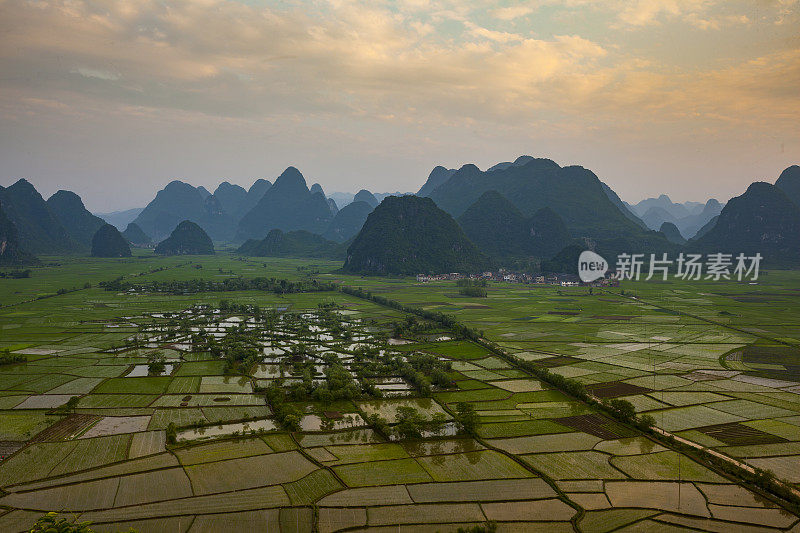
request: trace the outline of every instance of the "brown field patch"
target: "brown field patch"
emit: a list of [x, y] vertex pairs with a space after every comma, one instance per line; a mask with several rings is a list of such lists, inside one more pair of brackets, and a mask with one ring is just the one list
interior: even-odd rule
[[616, 422], [600, 414], [589, 414], [559, 418], [554, 421], [565, 426], [599, 437], [605, 440], [617, 439], [635, 436], [635, 432]]
[[101, 418], [100, 416], [84, 414], [73, 414], [52, 425], [39, 433], [30, 440], [29, 444], [41, 442], [62, 440], [78, 432]]
[[647, 393], [652, 391], [652, 389], [622, 382], [609, 382], [605, 383], [587, 385], [587, 390], [596, 397], [604, 399]]
[[548, 358], [537, 360], [536, 363], [538, 365], [549, 368], [567, 365], [576, 363], [584, 361], [582, 359], [566, 356], [556, 356]]
[[722, 424], [697, 428], [697, 430], [707, 435], [728, 445], [750, 445], [773, 444], [787, 442], [784, 438], [764, 432], [754, 428], [736, 422], [732, 423]]

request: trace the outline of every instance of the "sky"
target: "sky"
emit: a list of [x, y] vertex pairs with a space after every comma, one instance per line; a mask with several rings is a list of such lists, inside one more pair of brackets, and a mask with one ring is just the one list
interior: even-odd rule
[[74, 190], [95, 213], [144, 206], [169, 180], [178, 179], [213, 190], [223, 180], [249, 187], [256, 178], [274, 179], [290, 164], [301, 170], [309, 183], [319, 182], [326, 191], [417, 191], [435, 164], [454, 169], [471, 162], [482, 168], [526, 154], [591, 169], [627, 202], [665, 193], [678, 201], [737, 197], [755, 180], [774, 181], [783, 168], [800, 162], [800, 0], [541, 0], [529, 1], [461, 0], [159, 1], [151, 0], [0, 0], [0, 186], [27, 177], [45, 197], [59, 189]]

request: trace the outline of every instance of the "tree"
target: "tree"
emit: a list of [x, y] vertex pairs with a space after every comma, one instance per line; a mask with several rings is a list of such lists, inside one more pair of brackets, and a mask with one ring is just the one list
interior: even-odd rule
[[64, 413], [74, 412], [76, 409], [80, 400], [80, 396], [71, 396], [64, 404], [57, 408], [57, 411]]
[[399, 437], [402, 439], [421, 438], [423, 428], [425, 421], [424, 417], [414, 408], [406, 406], [400, 406], [397, 411], [397, 422], [395, 429]]
[[151, 360], [148, 365], [148, 375], [157, 376], [165, 372], [166, 368], [165, 362], [163, 357], [158, 357]]
[[175, 444], [177, 441], [177, 429], [174, 423], [170, 422], [166, 429], [166, 440], [168, 444]]
[[473, 405], [465, 402], [458, 402], [456, 406], [456, 421], [461, 427], [464, 432], [471, 435], [474, 435], [478, 425], [479, 419], [478, 415]]
[[626, 421], [631, 421], [635, 419], [636, 414], [635, 407], [628, 400], [613, 399], [608, 402], [608, 407], [612, 410], [622, 419]]
[[94, 530], [89, 528], [90, 522], [82, 522], [78, 523], [73, 520], [71, 522], [68, 518], [59, 517], [59, 514], [55, 512], [50, 512], [39, 518], [30, 531], [32, 533], [46, 532], [47, 533], [94, 533]]

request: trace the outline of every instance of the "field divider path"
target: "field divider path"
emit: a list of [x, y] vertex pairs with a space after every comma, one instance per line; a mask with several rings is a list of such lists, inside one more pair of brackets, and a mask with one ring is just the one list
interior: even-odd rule
[[[552, 478], [541, 472], [515, 454], [499, 448], [489, 443], [483, 438], [476, 434], [468, 435], [487, 449], [502, 454], [543, 480], [551, 487], [562, 501], [577, 511], [570, 521], [575, 529], [580, 532], [577, 525], [583, 517], [585, 513], [583, 508], [571, 500]], [[445, 402], [442, 406], [452, 417], [456, 415]]]
[[[743, 484], [750, 489], [779, 504], [783, 507], [790, 506], [792, 514], [797, 514], [800, 507], [800, 491], [788, 483], [775, 478], [771, 480], [772, 485], [781, 489], [791, 497], [785, 498], [780, 495], [748, 481], [741, 473], [757, 477], [760, 471], [724, 454], [707, 448], [701, 445], [676, 436], [669, 432], [652, 426], [647, 433], [629, 421], [621, 420], [607, 409], [599, 398], [587, 393], [585, 398], [581, 398], [566, 390], [561, 389], [552, 383], [548, 383], [567, 395], [593, 408], [609, 412], [615, 420], [647, 438], [680, 454], [685, 455], [723, 476]], [[441, 325], [451, 330], [458, 335], [462, 335], [482, 346], [533, 379], [542, 380], [522, 366], [518, 359], [492, 341], [481, 336], [452, 317], [438, 313], [438, 320]], [[380, 297], [368, 296], [359, 290], [353, 290], [348, 287], [346, 293], [381, 305], [434, 320], [430, 313], [418, 308], [407, 306], [399, 302]], [[704, 454], [733, 467], [733, 472], [723, 469], [717, 464], [707, 459]], [[676, 447], [676, 443], [700, 452], [698, 456]], [[683, 312], [687, 316], [703, 320], [712, 324], [717, 323]], [[634, 301], [648, 303], [631, 296]], [[604, 292], [617, 296], [609, 291]], [[739, 330], [730, 326], [729, 329]], [[670, 311], [671, 309], [660, 307]]]
[[623, 297], [636, 302], [652, 306], [662, 310], [699, 320], [706, 323], [735, 331], [739, 333], [759, 338], [787, 346], [793, 347], [797, 346], [797, 344], [772, 337], [758, 332], [750, 331], [687, 312], [685, 311], [677, 310], [649, 300], [645, 300], [636, 296], [629, 296], [614, 293], [606, 289], [603, 289], [604, 292], [610, 295]]

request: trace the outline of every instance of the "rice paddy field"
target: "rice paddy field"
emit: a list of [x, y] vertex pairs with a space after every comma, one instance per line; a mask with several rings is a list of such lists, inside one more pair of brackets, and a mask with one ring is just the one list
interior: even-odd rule
[[[409, 323], [407, 314], [335, 291], [279, 294], [261, 291], [184, 294], [105, 291], [96, 284], [119, 276], [140, 281], [269, 277], [299, 280], [309, 277], [360, 287], [410, 306], [448, 313], [515, 355], [585, 384], [598, 398], [624, 398], [666, 431], [761, 468], [800, 488], [800, 274], [770, 271], [755, 285], [726, 282], [629, 283], [612, 290], [490, 283], [487, 298], [460, 297], [454, 282], [417, 283], [414, 279], [358, 278], [337, 273], [338, 264], [314, 260], [243, 260], [221, 253], [215, 257], [109, 260], [50, 258], [26, 280], [0, 280], [0, 348], [26, 357], [26, 362], [0, 366], [0, 531], [26, 531], [45, 512], [56, 511], [90, 521], [96, 531], [402, 531], [452, 531], [493, 522], [499, 531], [797, 531], [800, 520], [785, 504], [653, 439], [537, 379], [483, 347], [431, 326], [395, 337], [396, 324]], [[257, 355], [229, 368], [233, 338], [257, 347]], [[459, 413], [467, 405], [475, 414], [477, 426], [465, 433]], [[411, 411], [425, 428], [415, 436], [402, 431]], [[147, 365], [157, 359], [166, 367], [151, 373]]]

